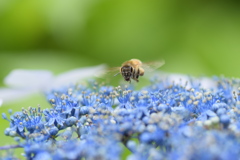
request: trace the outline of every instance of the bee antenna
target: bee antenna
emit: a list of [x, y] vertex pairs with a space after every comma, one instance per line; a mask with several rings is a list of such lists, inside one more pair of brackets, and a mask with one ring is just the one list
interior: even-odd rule
[[118, 73], [113, 76], [116, 76], [121, 73], [119, 71]]

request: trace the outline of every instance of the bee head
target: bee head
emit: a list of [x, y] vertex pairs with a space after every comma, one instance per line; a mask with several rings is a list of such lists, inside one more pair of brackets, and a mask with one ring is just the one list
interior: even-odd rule
[[126, 81], [130, 81], [131, 75], [132, 77], [132, 72], [133, 70], [131, 66], [123, 66], [121, 69], [121, 73], [123, 77], [125, 80]]

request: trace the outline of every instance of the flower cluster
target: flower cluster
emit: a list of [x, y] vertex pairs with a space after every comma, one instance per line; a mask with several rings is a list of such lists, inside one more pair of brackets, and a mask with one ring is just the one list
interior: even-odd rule
[[10, 113], [10, 119], [3, 112], [2, 117], [10, 122], [10, 127], [5, 130], [5, 135], [15, 137], [19, 147], [24, 148], [24, 156], [28, 159], [79, 159], [83, 158], [88, 159], [97, 159], [116, 160], [121, 159], [126, 147], [132, 153], [126, 156], [130, 160], [140, 160], [151, 159], [153, 160], [164, 159], [237, 159], [240, 155], [240, 144], [239, 140], [240, 136], [240, 99], [239, 80], [235, 79], [220, 78], [216, 77], [211, 79], [212, 87], [204, 88], [200, 79], [188, 78], [188, 81], [171, 82], [168, 78], [162, 79], [155, 77], [151, 81], [150, 85], [145, 87], [140, 90], [136, 90], [131, 86], [118, 87], [106, 86], [93, 82], [86, 86], [82, 85], [76, 85], [52, 91], [46, 96], [52, 107], [51, 109], [32, 108], [24, 109], [20, 112]]

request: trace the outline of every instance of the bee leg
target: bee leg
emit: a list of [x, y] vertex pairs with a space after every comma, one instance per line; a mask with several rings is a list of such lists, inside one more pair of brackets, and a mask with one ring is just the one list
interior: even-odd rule
[[135, 78], [133, 79], [137, 82], [139, 82], [138, 78]]
[[140, 81], [138, 79], [140, 70], [139, 68], [136, 75], [134, 78], [135, 81], [138, 82]]
[[113, 76], [118, 76], [116, 75], [120, 74], [120, 72], [116, 74]]

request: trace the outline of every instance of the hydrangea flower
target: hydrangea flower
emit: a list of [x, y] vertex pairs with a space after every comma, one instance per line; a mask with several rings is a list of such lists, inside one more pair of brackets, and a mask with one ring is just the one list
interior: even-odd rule
[[161, 74], [150, 79], [150, 85], [146, 86], [139, 90], [134, 89], [134, 86], [120, 86], [116, 87], [105, 85], [101, 85], [94, 81], [89, 81], [88, 85], [69, 85], [69, 88], [64, 87], [56, 88], [49, 92], [46, 97], [52, 108], [41, 110], [40, 107], [36, 108], [23, 109], [21, 112], [14, 113], [9, 117], [3, 113], [2, 117], [10, 122], [10, 126], [4, 131], [7, 136], [18, 137], [23, 140], [18, 142], [17, 146], [24, 149], [26, 159], [79, 159], [83, 158], [88, 159], [121, 159], [126, 147], [132, 153], [126, 156], [128, 160], [141, 160], [149, 159], [153, 160], [164, 159], [170, 160], [177, 159], [237, 159], [240, 155], [239, 149], [240, 145], [240, 123], [239, 119], [240, 111], [240, 97], [239, 80], [221, 77], [205, 78], [198, 78], [183, 76], [180, 80], [172, 75]]

